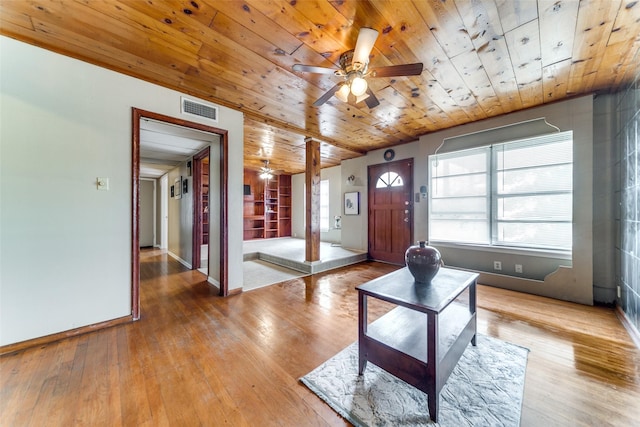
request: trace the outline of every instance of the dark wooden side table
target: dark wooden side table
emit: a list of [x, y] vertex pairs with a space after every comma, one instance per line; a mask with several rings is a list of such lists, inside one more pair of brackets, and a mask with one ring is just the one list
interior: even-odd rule
[[[431, 419], [437, 423], [440, 391], [469, 343], [476, 344], [476, 286], [477, 274], [442, 267], [430, 285], [416, 284], [412, 275], [406, 267], [358, 286], [359, 320], [359, 374], [363, 373], [368, 361], [426, 393], [428, 397], [428, 408]], [[370, 324], [367, 320], [367, 296], [390, 302], [399, 306]]]

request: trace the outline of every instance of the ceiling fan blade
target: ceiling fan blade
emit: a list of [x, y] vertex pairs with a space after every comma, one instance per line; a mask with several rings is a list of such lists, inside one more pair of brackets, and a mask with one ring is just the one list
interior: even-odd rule
[[312, 104], [317, 107], [318, 107], [322, 105], [330, 99], [340, 88], [344, 83], [342, 82], [337, 84], [324, 94], [317, 100]]
[[363, 64], [367, 64], [369, 60], [369, 56], [373, 48], [375, 42], [378, 36], [378, 31], [372, 28], [362, 27], [359, 32], [357, 41], [354, 50], [352, 62], [353, 63], [357, 62]]
[[365, 100], [364, 98], [365, 104], [366, 102], [367, 107], [371, 109], [374, 108], [380, 104], [379, 100], [377, 98], [371, 90], [372, 89], [368, 88], [366, 93], [369, 95]]
[[298, 64], [294, 64], [292, 68], [294, 70], [292, 71], [306, 72], [322, 74], [334, 74], [338, 70], [329, 68], [309, 65]]
[[421, 75], [423, 68], [423, 63], [413, 63], [411, 64], [405, 64], [392, 66], [388, 66], [376, 68], [372, 69], [370, 73], [370, 77], [395, 77], [404, 76]]

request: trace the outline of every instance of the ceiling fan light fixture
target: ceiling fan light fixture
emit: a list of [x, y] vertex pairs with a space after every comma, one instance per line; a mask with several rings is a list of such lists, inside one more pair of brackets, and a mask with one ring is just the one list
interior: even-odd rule
[[370, 95], [367, 93], [364, 94], [364, 95], [356, 97], [356, 104], [368, 98], [369, 98]]
[[368, 86], [367, 81], [363, 78], [358, 76], [358, 77], [353, 78], [351, 82], [351, 87], [350, 85], [351, 92], [354, 96], [359, 97], [363, 95], [367, 92]]
[[348, 102], [348, 97], [350, 92], [350, 88], [348, 84], [346, 83], [345, 82], [335, 94], [336, 98], [343, 102]]
[[353, 63], [367, 64], [369, 61], [369, 56], [373, 47], [378, 36], [378, 31], [372, 28], [362, 27], [359, 31], [358, 36], [354, 50], [353, 57]]
[[271, 168], [269, 166], [269, 160], [263, 160], [264, 165], [261, 169], [259, 176], [261, 179], [266, 180], [273, 178], [273, 172]]

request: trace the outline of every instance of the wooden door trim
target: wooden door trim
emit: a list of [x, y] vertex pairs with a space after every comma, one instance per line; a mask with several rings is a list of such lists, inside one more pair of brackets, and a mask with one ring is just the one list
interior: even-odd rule
[[228, 296], [228, 169], [228, 130], [217, 128], [169, 116], [140, 109], [133, 107], [132, 112], [132, 244], [131, 250], [132, 268], [132, 288], [131, 292], [132, 302], [132, 318], [137, 321], [140, 317], [140, 285], [139, 212], [140, 170], [140, 119], [147, 118], [220, 135], [220, 200], [221, 204], [220, 221], [220, 296]]
[[[192, 269], [197, 269], [200, 267], [201, 249], [201, 236], [203, 231], [202, 218], [202, 160], [210, 156], [210, 147], [207, 147], [194, 155], [192, 161], [192, 177], [193, 199], [193, 226], [192, 233], [194, 237], [192, 240]], [[210, 261], [207, 256], [207, 271], [210, 271], [209, 265]]]

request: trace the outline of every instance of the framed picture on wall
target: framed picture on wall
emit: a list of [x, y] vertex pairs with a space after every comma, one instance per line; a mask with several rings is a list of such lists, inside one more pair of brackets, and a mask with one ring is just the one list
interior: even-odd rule
[[176, 178], [175, 177], [174, 186], [174, 198], [176, 199], [180, 199], [181, 197], [182, 181], [182, 177], [180, 176]]
[[345, 215], [359, 215], [360, 193], [358, 192], [346, 192], [344, 195], [344, 211]]

